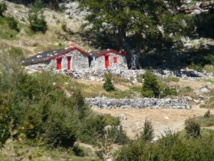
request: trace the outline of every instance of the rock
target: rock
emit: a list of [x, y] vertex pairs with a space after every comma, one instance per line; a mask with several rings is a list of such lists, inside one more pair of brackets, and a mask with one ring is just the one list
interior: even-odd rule
[[126, 114], [120, 114], [116, 117], [118, 117], [120, 121], [125, 120], [127, 120]]
[[[101, 108], [110, 109], [114, 108], [121, 109], [140, 108], [155, 108], [155, 109], [159, 108], [163, 108], [182, 109], [189, 109], [190, 107], [190, 106], [186, 100], [186, 99], [179, 98], [181, 99], [174, 98], [176, 99], [167, 98], [167, 99], [148, 98], [127, 99], [120, 99], [102, 98], [97, 97], [95, 98], [86, 98], [85, 100], [89, 105], [90, 107], [95, 108]], [[126, 114], [121, 114], [117, 117], [121, 120], [125, 120], [126, 118]]]
[[108, 125], [104, 127], [104, 131], [108, 131], [112, 129], [112, 126], [110, 125]]
[[211, 91], [206, 87], [204, 87], [199, 90], [203, 93], [207, 93]]
[[196, 103], [199, 103], [201, 101], [197, 99], [194, 99], [195, 104]]
[[188, 96], [185, 98], [189, 101], [192, 101], [193, 100], [192, 97]]

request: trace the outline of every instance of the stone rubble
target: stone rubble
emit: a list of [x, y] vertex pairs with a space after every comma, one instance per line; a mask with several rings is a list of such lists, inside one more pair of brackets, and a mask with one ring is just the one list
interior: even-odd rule
[[145, 108], [151, 108], [158, 109], [162, 108], [179, 109], [190, 109], [190, 106], [185, 98], [167, 98], [163, 99], [151, 98], [146, 98], [128, 99], [118, 99], [102, 97], [97, 97], [95, 98], [87, 98], [85, 99], [86, 103], [88, 103], [91, 108], [110, 109], [121, 109], [140, 108], [138, 109]]
[[[87, 79], [95, 81], [102, 81], [104, 77], [104, 74], [109, 72], [113, 75], [111, 76], [116, 76], [128, 79], [132, 81], [133, 82], [137, 82], [139, 74], [140, 75], [142, 75], [147, 71], [143, 69], [139, 70], [130, 70], [118, 68], [110, 68], [108, 69], [87, 69], [75, 71], [65, 71], [65, 74], [73, 78], [78, 79]], [[199, 72], [193, 70], [191, 71], [186, 71], [183, 69], [173, 71], [169, 70], [158, 69], [154, 70], [154, 72], [157, 76], [162, 77], [172, 77], [187, 78], [191, 78], [194, 80], [203, 79], [209, 77], [213, 77], [213, 73]]]

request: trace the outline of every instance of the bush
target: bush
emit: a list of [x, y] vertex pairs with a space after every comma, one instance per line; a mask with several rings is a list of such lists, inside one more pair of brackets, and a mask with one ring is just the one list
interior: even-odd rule
[[210, 111], [211, 110], [209, 110], [204, 114], [204, 118], [210, 118], [210, 114], [211, 116]]
[[3, 12], [7, 10], [7, 5], [5, 3], [1, 3], [0, 1], [0, 16], [3, 16]]
[[40, 8], [42, 7], [40, 3], [36, 1], [33, 7], [29, 12], [29, 16], [28, 19], [30, 23], [30, 27], [29, 25], [30, 29], [34, 32], [38, 32], [40, 31], [44, 34], [47, 30], [48, 29], [47, 22], [46, 23], [45, 18], [43, 14], [43, 10]]
[[160, 93], [160, 88], [158, 83], [157, 78], [151, 71], [147, 71], [144, 75], [143, 78], [144, 76], [144, 82], [142, 88], [141, 94], [145, 97], [150, 97], [148, 98], [154, 97], [158, 97]]
[[193, 138], [197, 138], [201, 136], [200, 133], [200, 125], [194, 120], [196, 119], [189, 119], [185, 121], [185, 126], [186, 134], [187, 138], [191, 138], [189, 137]]
[[175, 88], [168, 87], [164, 88], [161, 92], [160, 96], [161, 98], [169, 96], [173, 96], [177, 95], [177, 93], [176, 88]]
[[144, 128], [142, 133], [141, 134], [140, 138], [144, 141], [152, 141], [152, 140], [154, 137], [154, 131], [151, 121], [149, 121], [145, 120], [144, 124]]
[[15, 31], [19, 32], [18, 23], [18, 21], [13, 17], [9, 17], [8, 19], [8, 23], [9, 27], [13, 30], [17, 30]]
[[103, 87], [106, 91], [110, 92], [108, 91], [114, 91], [115, 90], [114, 86], [111, 81], [112, 77], [112, 74], [110, 73], [106, 74], [105, 72], [105, 84], [104, 82]]

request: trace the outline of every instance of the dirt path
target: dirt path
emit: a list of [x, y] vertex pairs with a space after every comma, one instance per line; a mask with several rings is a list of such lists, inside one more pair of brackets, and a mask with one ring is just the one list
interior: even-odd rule
[[[177, 109], [113, 109], [109, 110], [105, 109], [94, 109], [96, 112], [104, 114], [104, 113], [109, 114], [116, 117], [119, 116], [123, 116], [123, 121], [122, 119], [121, 123], [128, 136], [132, 137], [133, 138], [143, 130], [143, 126], [145, 119], [152, 121], [156, 137], [157, 136], [159, 136], [164, 133], [165, 130], [169, 129], [175, 132], [182, 130], [184, 128], [184, 124], [185, 120], [191, 117], [199, 116], [203, 116], [207, 109], [202, 109], [198, 108], [195, 104], [192, 109], [187, 110]], [[214, 113], [214, 110], [211, 110], [211, 113]]]

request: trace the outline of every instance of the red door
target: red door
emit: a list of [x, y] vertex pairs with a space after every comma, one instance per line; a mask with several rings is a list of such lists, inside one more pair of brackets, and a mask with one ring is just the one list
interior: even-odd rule
[[70, 70], [71, 70], [71, 57], [67, 57], [67, 69]]
[[106, 55], [105, 58], [105, 67], [108, 68], [110, 64], [109, 61], [109, 55]]
[[62, 64], [61, 66], [62, 60], [62, 58], [58, 58], [57, 61], [57, 70], [61, 70], [62, 68]]

